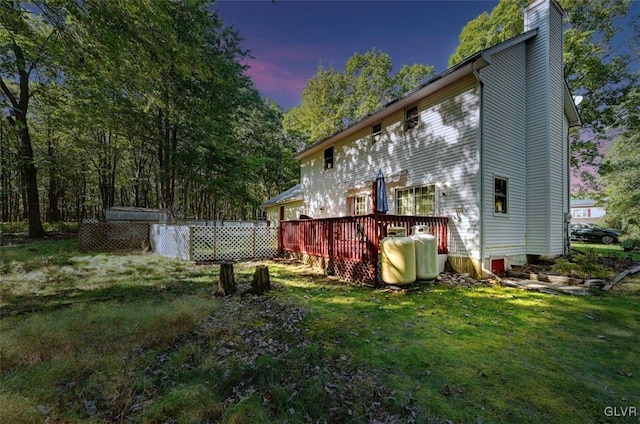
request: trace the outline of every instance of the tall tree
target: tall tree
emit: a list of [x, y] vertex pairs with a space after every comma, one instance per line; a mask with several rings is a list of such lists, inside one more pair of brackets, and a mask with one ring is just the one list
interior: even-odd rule
[[[628, 30], [629, 38], [621, 42], [614, 37], [623, 29], [620, 22], [628, 12], [632, 0], [587, 1], [583, 0], [558, 0], [567, 13], [569, 24], [568, 29], [564, 31], [565, 42], [564, 46], [565, 76], [573, 93], [584, 98], [579, 107], [585, 130], [580, 137], [574, 137], [572, 141], [572, 163], [596, 163], [599, 155], [601, 142], [609, 137], [611, 127], [620, 127], [619, 117], [620, 108], [629, 92], [638, 82], [638, 76], [630, 72], [630, 64], [638, 55], [638, 43], [640, 36], [638, 29], [639, 16], [634, 17]], [[523, 31], [522, 9], [532, 0], [501, 0], [490, 14], [484, 13], [467, 24], [460, 34], [460, 44], [448, 61], [452, 65], [480, 50], [519, 34]], [[623, 51], [623, 47], [631, 48], [631, 53]]]
[[310, 142], [326, 137], [375, 111], [391, 100], [420, 85], [433, 74], [434, 67], [417, 64], [403, 66], [394, 76], [392, 61], [388, 54], [374, 49], [364, 54], [355, 53], [347, 62], [342, 72], [332, 68], [319, 67], [317, 73], [309, 82], [302, 94], [301, 106], [292, 108], [285, 114], [284, 125], [286, 133], [295, 137], [301, 137]]
[[599, 168], [608, 202], [607, 207], [607, 216], [612, 218], [621, 224], [626, 234], [636, 238], [640, 238], [640, 88], [636, 85], [625, 99], [625, 104], [620, 107], [621, 111], [618, 115], [620, 120], [627, 130], [615, 140], [606, 153], [603, 161]]
[[39, 16], [24, 8], [16, 1], [3, 1], [0, 5], [0, 20], [3, 24], [0, 28], [0, 86], [4, 99], [8, 104], [1, 108], [9, 122], [16, 130], [20, 140], [19, 153], [19, 164], [26, 187], [27, 203], [28, 227], [30, 237], [40, 237], [46, 235], [41, 220], [37, 173], [30, 130], [29, 113], [30, 103], [37, 89], [43, 89], [46, 82], [58, 78], [57, 69], [53, 65], [51, 52], [56, 48], [57, 36], [53, 28]]

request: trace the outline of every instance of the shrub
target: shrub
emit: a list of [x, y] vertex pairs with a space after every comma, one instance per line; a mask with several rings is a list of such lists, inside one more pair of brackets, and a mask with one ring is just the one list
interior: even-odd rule
[[625, 251], [640, 250], [640, 238], [630, 238], [621, 242], [620, 245]]

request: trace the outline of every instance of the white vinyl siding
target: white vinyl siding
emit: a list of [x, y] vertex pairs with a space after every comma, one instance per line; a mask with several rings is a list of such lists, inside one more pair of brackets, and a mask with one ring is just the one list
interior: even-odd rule
[[404, 132], [404, 109], [384, 117], [384, 136], [379, 142], [371, 143], [371, 127], [366, 127], [334, 144], [334, 169], [329, 172], [323, 170], [323, 151], [317, 152], [303, 159], [301, 165], [301, 182], [309, 214], [315, 218], [348, 215], [347, 200], [349, 190], [370, 188], [374, 182], [379, 169], [384, 173], [388, 189], [389, 205], [395, 205], [395, 189], [451, 182], [446, 196], [438, 199], [439, 214], [454, 216], [456, 208], [465, 211], [457, 221], [450, 220], [450, 254], [476, 257], [478, 251], [479, 205], [477, 186], [479, 167], [476, 151], [478, 132], [479, 100], [474, 76], [468, 76], [417, 102], [420, 125], [411, 131]]
[[564, 253], [564, 225], [567, 193], [565, 175], [567, 171], [564, 126], [562, 55], [562, 43], [550, 43], [550, 37], [562, 37], [562, 15], [553, 2], [540, 2], [535, 5], [526, 22], [527, 28], [538, 28], [538, 35], [527, 43], [528, 48], [527, 67], [528, 76], [527, 83], [527, 215], [527, 253], [537, 255], [555, 255]]
[[280, 212], [280, 207], [284, 205], [284, 220], [298, 220], [301, 214], [306, 214], [303, 201], [288, 202], [290, 203], [272, 205], [266, 208], [267, 219], [270, 223], [271, 226], [277, 226], [279, 222]]
[[[484, 204], [485, 258], [500, 256], [524, 254], [526, 247], [525, 231], [527, 210], [526, 179], [526, 93], [526, 48], [524, 44], [519, 44], [497, 54], [492, 57], [492, 64], [480, 72], [484, 87], [484, 132], [483, 153], [484, 159], [483, 176]], [[508, 182], [508, 195], [506, 213], [496, 213], [495, 183], [498, 178]]]

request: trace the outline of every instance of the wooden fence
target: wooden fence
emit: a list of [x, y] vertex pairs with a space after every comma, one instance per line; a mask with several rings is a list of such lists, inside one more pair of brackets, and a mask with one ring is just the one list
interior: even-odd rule
[[405, 227], [407, 236], [414, 225], [426, 225], [437, 239], [439, 255], [448, 253], [448, 217], [431, 217], [369, 214], [371, 215], [304, 220], [284, 221], [280, 222], [279, 245], [280, 251], [298, 256], [307, 261], [316, 262], [320, 259], [327, 272], [348, 280], [377, 283], [379, 246], [379, 242], [386, 236], [388, 227]]

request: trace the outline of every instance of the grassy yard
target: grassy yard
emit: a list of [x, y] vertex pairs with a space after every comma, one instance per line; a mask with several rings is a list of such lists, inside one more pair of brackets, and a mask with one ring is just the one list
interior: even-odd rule
[[622, 258], [630, 258], [636, 261], [640, 261], [640, 252], [637, 251], [633, 252], [625, 252], [621, 246], [616, 244], [610, 245], [591, 243], [572, 242], [571, 247], [579, 252], [588, 253], [595, 253], [604, 256]]
[[[197, 266], [148, 254], [79, 254], [73, 241], [50, 241], [0, 248], [0, 378], [0, 422], [117, 422], [214, 422], [237, 423], [276, 422], [302, 423], [309, 422], [530, 423], [639, 422], [637, 417], [606, 417], [605, 408], [640, 408], [640, 290], [600, 291], [589, 297], [547, 295], [488, 285], [464, 286], [424, 284], [415, 289], [397, 292], [339, 283], [297, 264], [268, 263], [274, 290], [266, 297], [238, 294], [224, 299], [213, 297], [218, 275], [217, 266]], [[256, 262], [235, 265], [241, 289], [248, 287]]]

